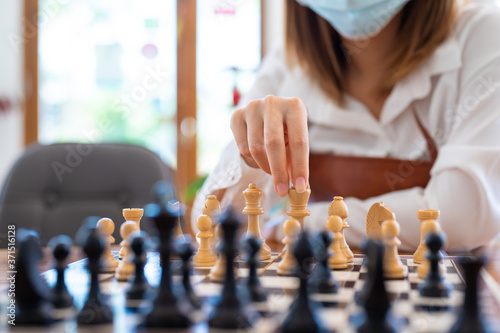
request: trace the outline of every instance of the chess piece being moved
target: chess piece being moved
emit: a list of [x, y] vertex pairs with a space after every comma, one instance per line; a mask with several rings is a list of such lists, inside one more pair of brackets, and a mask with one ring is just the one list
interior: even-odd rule
[[49, 299], [49, 288], [43, 278], [41, 277], [37, 267], [38, 262], [43, 256], [38, 240], [38, 234], [34, 231], [23, 229], [17, 230], [16, 269], [17, 273], [15, 279], [15, 324], [19, 326], [30, 325], [50, 325], [53, 321], [54, 308]]
[[196, 254], [193, 258], [193, 262], [195, 266], [206, 267], [211, 267], [215, 265], [217, 257], [213, 252], [211, 246], [210, 241], [213, 237], [211, 230], [212, 223], [209, 216], [204, 214], [199, 216], [197, 220], [196, 225], [199, 231], [196, 236], [200, 239], [200, 244], [198, 250]]
[[350, 226], [346, 220], [348, 216], [348, 208], [345, 202], [341, 196], [335, 196], [329, 207], [329, 211], [328, 212], [329, 216], [337, 215], [342, 218], [343, 224], [342, 232], [343, 240], [341, 244], [341, 248], [345, 257], [346, 257], [348, 263], [352, 263], [354, 257], [353, 253], [350, 249], [346, 242], [345, 237], [344, 230]]
[[300, 224], [302, 229], [304, 229], [305, 219], [306, 216], [310, 216], [310, 212], [307, 208], [308, 201], [311, 193], [311, 189], [306, 189], [303, 193], [298, 193], [294, 187], [291, 187], [288, 191], [289, 198], [290, 204], [290, 210], [287, 211], [287, 215], [298, 220]]
[[413, 261], [416, 263], [421, 264], [424, 262], [427, 249], [425, 244], [425, 240], [428, 233], [432, 232], [436, 233], [440, 233], [441, 229], [439, 224], [437, 220], [438, 220], [440, 211], [438, 210], [425, 209], [427, 210], [417, 210], [417, 217], [421, 224], [421, 234], [419, 246], [413, 256]]
[[326, 229], [316, 234], [314, 241], [314, 256], [318, 261], [315, 267], [312, 275], [309, 281], [309, 285], [312, 292], [323, 293], [336, 293], [338, 289], [338, 283], [334, 280], [329, 268], [328, 263], [330, 255], [330, 250], [329, 248], [332, 240], [330, 234]]
[[248, 300], [242, 300], [240, 295], [236, 290], [236, 279], [234, 273], [234, 259], [236, 255], [236, 235], [239, 222], [233, 214], [232, 210], [228, 209], [220, 219], [220, 225], [223, 231], [222, 251], [226, 260], [225, 274], [224, 283], [221, 296], [217, 302], [213, 311], [209, 316], [208, 323], [209, 327], [220, 329], [242, 329], [251, 328], [254, 318], [250, 317], [249, 312], [245, 310], [245, 306], [249, 304]]
[[369, 210], [367, 214], [366, 227], [366, 232], [367, 238], [376, 239], [374, 240], [380, 241], [382, 240], [381, 229], [381, 225], [383, 221], [393, 219], [391, 220], [396, 220], [395, 214], [386, 206], [385, 206], [383, 202], [379, 202], [372, 205]]
[[426, 238], [426, 245], [428, 249], [427, 259], [430, 261], [430, 270], [424, 282], [420, 286], [420, 295], [426, 297], [434, 297], [438, 298], [443, 297], [449, 297], [453, 288], [451, 284], [445, 280], [440, 271], [439, 266], [439, 262], [442, 258], [440, 251], [443, 245], [444, 241], [442, 234], [430, 233]]
[[488, 328], [483, 319], [480, 310], [478, 299], [478, 279], [479, 273], [485, 262], [484, 258], [467, 257], [459, 258], [459, 262], [462, 267], [465, 274], [465, 281], [466, 287], [464, 300], [457, 318], [457, 320], [450, 331], [450, 333], [486, 332], [488, 332]]
[[120, 244], [122, 246], [124, 258], [120, 262], [115, 272], [115, 276], [118, 281], [128, 281], [134, 274], [134, 265], [132, 261], [134, 256], [130, 248], [130, 237], [134, 232], [139, 231], [137, 224], [133, 221], [127, 221], [122, 224], [120, 228], [120, 235], [123, 240]]
[[261, 243], [259, 238], [251, 236], [246, 239], [247, 257], [247, 263], [249, 270], [249, 275], [245, 283], [247, 291], [248, 290], [250, 297], [253, 302], [262, 302], [266, 301], [267, 297], [267, 292], [262, 286], [259, 279], [257, 274], [258, 258], [258, 254], [261, 247]]
[[282, 242], [286, 247], [284, 254], [281, 261], [278, 266], [277, 271], [277, 275], [294, 275], [297, 264], [293, 252], [294, 245], [298, 238], [302, 229], [300, 222], [296, 219], [292, 218], [285, 221], [284, 226], [284, 232], [285, 236]]
[[382, 229], [381, 227], [384, 249], [384, 277], [388, 279], [403, 279], [407, 276], [408, 272], [408, 268], [400, 260], [398, 252], [398, 248], [401, 244], [401, 242], [398, 238], [400, 231], [400, 227], [398, 222], [394, 220], [387, 220], [382, 223]]
[[146, 327], [165, 328], [175, 329], [176, 328], [186, 328], [190, 326], [192, 322], [188, 315], [188, 309], [182, 307], [176, 294], [173, 290], [172, 278], [171, 257], [174, 230], [177, 224], [178, 218], [181, 213], [179, 205], [167, 200], [172, 198], [166, 198], [166, 195], [175, 191], [169, 190], [170, 186], [164, 182], [158, 182], [154, 187], [156, 203], [148, 204], [145, 208], [145, 215], [152, 220], [154, 225], [158, 231], [159, 239], [159, 250], [162, 261], [162, 270], [157, 294], [150, 311], [146, 314], [145, 321]]
[[[67, 267], [67, 257], [69, 256], [72, 245], [71, 237], [64, 235], [54, 236], [49, 242], [47, 246], [52, 247], [52, 252], [53, 256], [56, 261], [56, 265], [55, 267], [57, 274], [57, 279], [55, 284], [51, 291], [50, 300], [56, 309], [74, 309], [73, 297], [69, 293], [65, 281], [64, 274]], [[74, 315], [73, 310], [68, 314]], [[64, 317], [65, 313], [63, 312], [61, 317]], [[58, 313], [56, 310], [56, 318]]]
[[260, 239], [261, 247], [259, 253], [259, 257], [264, 260], [267, 260], [271, 258], [271, 248], [266, 244], [265, 240], [262, 236], [260, 228], [259, 219], [259, 215], [264, 214], [264, 210], [261, 205], [262, 190], [257, 189], [256, 185], [252, 183], [243, 193], [244, 197], [245, 197], [246, 205], [243, 210], [242, 213], [248, 216], [248, 222], [247, 237], [251, 236], [256, 237]]
[[[137, 224], [137, 228], [139, 231], [140, 227], [140, 221], [143, 215], [143, 209], [137, 208], [126, 208], [122, 210], [122, 213], [125, 219], [125, 221], [133, 221]], [[118, 255], [121, 260], [124, 256], [123, 249], [121, 248]]]
[[297, 275], [300, 280], [300, 284], [297, 298], [292, 304], [288, 315], [284, 321], [281, 330], [283, 333], [298, 332], [324, 332], [325, 330], [316, 314], [317, 310], [314, 305], [310, 302], [308, 287], [308, 279], [312, 273], [313, 253], [307, 232], [304, 230], [300, 235], [295, 247], [293, 249], [293, 254], [297, 261]]
[[111, 251], [111, 244], [115, 243], [115, 239], [112, 235], [114, 231], [115, 227], [114, 223], [111, 219], [107, 218], [102, 218], [98, 221], [96, 226], [99, 232], [103, 235], [105, 244], [105, 249], [102, 258], [101, 257], [102, 263], [102, 271], [107, 272], [114, 272], [118, 266], [118, 262], [113, 255]]
[[111, 309], [100, 290], [98, 276], [101, 268], [100, 265], [100, 259], [105, 247], [105, 243], [99, 231], [95, 228], [90, 228], [84, 241], [83, 250], [87, 257], [87, 266], [90, 276], [90, 285], [88, 294], [85, 302], [77, 317], [77, 321], [79, 325], [96, 325], [110, 323], [113, 321], [113, 314]]
[[209, 216], [211, 221], [211, 228], [210, 232], [213, 234], [210, 246], [213, 249], [217, 247], [218, 241], [218, 236], [215, 230], [218, 223], [218, 220], [221, 213], [221, 205], [216, 196], [214, 195], [208, 195], [202, 210], [202, 214]]
[[129, 235], [130, 243], [130, 250], [132, 254], [132, 262], [134, 265], [134, 277], [131, 284], [126, 293], [126, 297], [127, 307], [134, 308], [139, 307], [143, 300], [148, 299], [147, 295], [151, 288], [146, 278], [144, 270], [146, 262], [146, 233], [139, 231], [134, 231]]
[[333, 240], [330, 248], [333, 254], [329, 259], [329, 267], [333, 269], [344, 269], [348, 267], [348, 262], [341, 247], [344, 241], [342, 233], [343, 227], [343, 222], [340, 216], [333, 215], [328, 217], [326, 226], [329, 231], [333, 233]]

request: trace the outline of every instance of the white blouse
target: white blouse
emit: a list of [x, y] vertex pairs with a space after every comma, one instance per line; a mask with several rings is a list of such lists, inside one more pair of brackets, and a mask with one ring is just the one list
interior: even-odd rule
[[[378, 121], [364, 105], [348, 95], [342, 108], [324, 95], [317, 83], [298, 68], [291, 70], [286, 67], [282, 48], [278, 48], [266, 57], [253, 87], [243, 100], [241, 105], [270, 94], [283, 97], [300, 97], [307, 107], [309, 124], [310, 150], [317, 153], [324, 152], [351, 155], [419, 159], [427, 157], [426, 141], [416, 123], [410, 107], [413, 103], [421, 121], [438, 146], [438, 157], [431, 171], [431, 179], [426, 188], [417, 187], [393, 192], [363, 200], [352, 197], [344, 198], [349, 210], [350, 228], [345, 230], [346, 239], [351, 246], [359, 247], [365, 235], [366, 212], [373, 203], [383, 201], [395, 214], [401, 228], [402, 249], [416, 249], [420, 239], [420, 223], [416, 216], [417, 209], [439, 209], [441, 213], [439, 221], [447, 237], [447, 248], [452, 249], [471, 249], [485, 244], [500, 232], [500, 10], [495, 5], [470, 5], [462, 8], [453, 34], [438, 47], [432, 56], [416, 70], [396, 85], [385, 103]], [[223, 207], [231, 205], [238, 211], [244, 207], [243, 190], [252, 182], [264, 192], [262, 202], [267, 213], [262, 216], [262, 221], [268, 219], [270, 209], [283, 200], [275, 194], [271, 176], [258, 169], [248, 167], [241, 158], [233, 140], [224, 151], [218, 164], [203, 186], [193, 205], [192, 224], [196, 231], [196, 219], [201, 213], [206, 196], [218, 189], [226, 189], [221, 203]], [[306, 227], [317, 230], [325, 228], [329, 202], [309, 203], [310, 217], [306, 218]]]

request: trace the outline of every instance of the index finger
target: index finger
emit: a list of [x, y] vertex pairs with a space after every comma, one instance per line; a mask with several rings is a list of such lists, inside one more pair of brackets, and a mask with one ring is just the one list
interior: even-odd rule
[[285, 114], [285, 122], [287, 129], [288, 147], [290, 155], [290, 164], [292, 182], [299, 193], [303, 192], [307, 187], [309, 176], [309, 140], [307, 122], [307, 111], [302, 101], [298, 98], [292, 98], [289, 102], [289, 109]]

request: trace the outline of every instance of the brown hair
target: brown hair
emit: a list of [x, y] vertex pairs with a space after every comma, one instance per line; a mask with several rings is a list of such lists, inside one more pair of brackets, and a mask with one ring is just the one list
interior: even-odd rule
[[[342, 96], [344, 92], [343, 74], [347, 64], [346, 52], [343, 48], [340, 36], [329, 23], [307, 7], [303, 7], [294, 0], [286, 0], [285, 7], [285, 36], [288, 66], [300, 65], [311, 76], [315, 78], [325, 93], [338, 103], [342, 103]], [[453, 26], [456, 10], [455, 0], [412, 0], [407, 3], [402, 10], [401, 24], [399, 30], [399, 46], [389, 61], [388, 72], [380, 86], [380, 94], [388, 93], [396, 83], [408, 75], [427, 59], [449, 34]]]

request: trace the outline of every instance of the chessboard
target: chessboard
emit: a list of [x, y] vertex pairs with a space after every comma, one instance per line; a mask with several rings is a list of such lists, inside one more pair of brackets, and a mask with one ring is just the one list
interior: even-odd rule
[[[416, 266], [411, 256], [402, 255], [401, 260], [408, 268], [408, 278], [400, 280], [386, 280], [385, 284], [392, 304], [388, 320], [395, 325], [400, 332], [447, 332], [456, 319], [456, 313], [463, 300], [465, 287], [464, 280], [456, 257], [445, 256], [443, 262], [447, 271], [446, 278], [453, 286], [453, 292], [449, 298], [425, 298], [420, 296], [418, 287], [422, 281], [417, 277]], [[330, 271], [339, 284], [339, 291], [334, 294], [311, 294], [311, 298], [318, 308], [318, 316], [328, 331], [343, 332], [355, 332], [354, 322], [363, 311], [356, 301], [356, 294], [362, 289], [365, 282], [367, 271], [364, 265], [365, 256], [356, 254], [353, 262], [347, 269]], [[293, 276], [279, 276], [276, 271], [280, 259], [277, 253], [272, 253], [272, 259], [259, 262], [259, 272], [261, 284], [269, 291], [267, 302], [253, 304], [253, 310], [260, 313], [260, 317], [251, 331], [260, 332], [273, 332], [277, 330], [289, 311], [290, 306], [295, 298], [299, 284], [299, 279]], [[135, 332], [155, 331], [138, 328], [143, 319], [135, 304], [127, 309], [125, 293], [130, 283], [117, 281], [113, 274], [99, 274], [101, 291], [108, 297], [114, 313], [113, 324], [91, 327], [77, 327], [75, 319], [62, 320], [47, 328], [19, 328], [24, 332], [77, 332], [93, 331], [106, 332]], [[209, 331], [206, 319], [221, 293], [223, 284], [211, 282], [207, 275], [211, 269], [204, 267], [194, 267], [191, 279], [195, 293], [203, 300], [202, 310], [190, 311], [195, 324], [186, 332], [202, 332]], [[500, 296], [499, 287], [490, 275], [483, 269], [480, 275], [480, 300], [483, 314], [490, 327], [500, 329]], [[88, 272], [86, 270], [86, 258], [69, 264], [65, 277], [69, 291], [73, 295], [76, 307], [80, 308], [84, 303], [89, 284]], [[145, 274], [153, 289], [159, 284], [161, 270], [158, 252], [148, 252]], [[248, 273], [246, 263], [238, 259], [234, 263], [240, 285]], [[179, 266], [180, 260], [172, 260], [174, 289], [181, 291]], [[52, 269], [42, 274], [50, 286], [55, 285], [57, 273]], [[5, 319], [2, 319], [2, 330], [6, 329]], [[1, 299], [1, 306], [5, 305], [6, 299]]]

